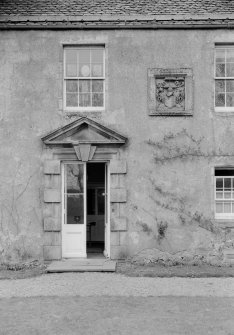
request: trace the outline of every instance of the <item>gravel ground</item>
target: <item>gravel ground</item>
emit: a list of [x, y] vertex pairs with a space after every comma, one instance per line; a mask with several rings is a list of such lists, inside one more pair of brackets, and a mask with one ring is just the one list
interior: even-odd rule
[[109, 335], [233, 335], [234, 323], [234, 298], [206, 297], [106, 297], [42, 297], [20, 298], [4, 299], [0, 300], [0, 335], [6, 335]]
[[192, 297], [197, 296], [230, 297], [234, 297], [234, 278], [179, 278], [175, 277], [171, 278], [157, 278], [135, 277], [127, 277], [120, 274], [112, 273], [63, 273], [59, 274], [48, 274], [33, 278], [13, 280], [0, 280], [0, 298], [23, 297], [50, 296], [79, 296], [83, 297], [100, 296], [134, 296], [138, 297], [163, 296], [188, 296]]

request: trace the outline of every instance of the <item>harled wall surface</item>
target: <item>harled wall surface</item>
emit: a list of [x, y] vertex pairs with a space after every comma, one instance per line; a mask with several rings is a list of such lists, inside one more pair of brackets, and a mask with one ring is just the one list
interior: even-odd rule
[[[0, 180], [0, 261], [32, 258], [43, 258], [43, 245], [61, 244], [59, 233], [53, 238], [43, 230], [45, 212], [44, 195], [45, 181], [43, 169], [43, 159], [45, 152], [41, 139], [44, 134], [85, 115], [118, 131], [128, 138], [128, 143], [120, 149], [120, 158], [127, 161], [127, 173], [118, 179], [119, 184], [124, 183], [127, 189], [127, 201], [122, 205], [111, 204], [112, 219], [123, 217], [127, 218], [126, 229], [111, 232], [112, 258], [124, 258], [135, 254], [143, 249], [154, 248], [173, 254], [184, 252], [191, 254], [208, 255], [211, 259], [232, 253], [233, 234], [234, 221], [218, 222], [214, 220], [214, 166], [234, 166], [234, 115], [226, 113], [215, 113], [214, 108], [214, 43], [219, 42], [232, 42], [234, 37], [232, 30], [144, 30], [76, 31], [10, 30], [0, 32], [0, 137], [1, 141]], [[70, 113], [63, 110], [62, 96], [63, 68], [63, 44], [83, 44], [104, 43], [106, 48], [106, 107], [104, 112], [86, 112]], [[147, 69], [152, 68], [182, 68], [193, 69], [193, 116], [149, 116], [148, 111], [147, 84]]]

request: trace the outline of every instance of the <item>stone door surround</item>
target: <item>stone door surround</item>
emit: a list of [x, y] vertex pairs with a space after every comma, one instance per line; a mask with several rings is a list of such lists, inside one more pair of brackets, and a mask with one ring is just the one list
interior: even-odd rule
[[110, 232], [111, 255], [111, 259], [117, 259], [123, 254], [126, 248], [126, 238], [123, 237], [127, 230], [127, 218], [121, 214], [126, 206], [127, 196], [126, 184], [124, 180], [127, 172], [127, 164], [125, 160], [120, 158], [120, 146], [125, 144], [127, 140], [124, 136], [86, 117], [82, 117], [77, 120], [50, 133], [42, 137], [44, 144], [44, 178], [45, 182], [44, 193], [44, 209], [43, 213], [44, 243], [44, 260], [59, 260], [62, 256], [62, 239], [61, 235], [62, 223], [61, 205], [62, 201], [61, 176], [61, 162], [64, 161], [74, 160], [86, 162], [91, 161], [101, 161], [110, 162], [109, 166], [110, 172], [110, 212], [111, 216], [110, 220], [111, 234]]

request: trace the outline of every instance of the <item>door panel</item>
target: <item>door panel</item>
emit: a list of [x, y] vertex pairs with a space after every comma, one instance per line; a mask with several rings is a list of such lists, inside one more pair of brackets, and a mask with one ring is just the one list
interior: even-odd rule
[[64, 216], [63, 225], [63, 257], [69, 257], [67, 258], [78, 257], [86, 257], [86, 188], [86, 165], [83, 163], [79, 163], [75, 162], [73, 163], [64, 163], [63, 201]]

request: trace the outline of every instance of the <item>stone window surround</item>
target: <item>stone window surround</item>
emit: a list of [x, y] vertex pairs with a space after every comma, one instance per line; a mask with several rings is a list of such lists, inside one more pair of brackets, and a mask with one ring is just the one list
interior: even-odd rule
[[[193, 73], [191, 68], [166, 68], [168, 69], [160, 68], [150, 68], [147, 73], [148, 85], [148, 112], [150, 116], [193, 116]], [[167, 77], [171, 77], [176, 76], [184, 77], [185, 83], [185, 106], [184, 110], [179, 110], [175, 108], [170, 108], [163, 110], [157, 110], [156, 93], [156, 79]]]

